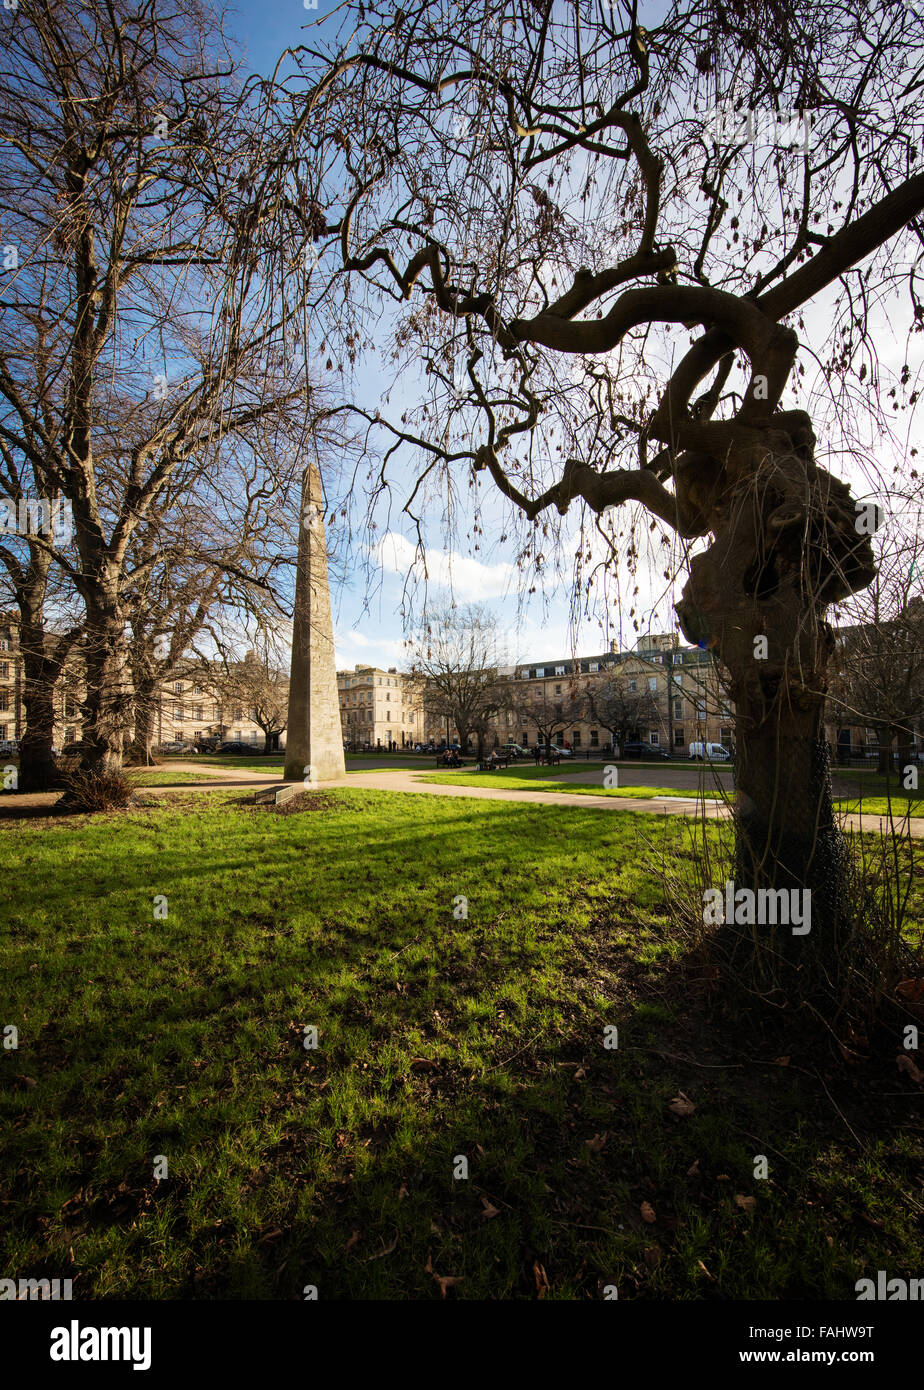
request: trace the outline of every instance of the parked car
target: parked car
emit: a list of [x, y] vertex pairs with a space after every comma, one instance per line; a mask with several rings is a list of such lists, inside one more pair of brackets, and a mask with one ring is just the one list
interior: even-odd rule
[[529, 750], [514, 742], [509, 742], [501, 745], [500, 752], [514, 759], [524, 758], [531, 756]]
[[553, 752], [562, 758], [570, 758], [574, 755], [572, 750], [561, 746], [553, 745]]
[[731, 761], [731, 752], [721, 744], [708, 742], [691, 742], [689, 746], [689, 758], [696, 760], [723, 761]]
[[0, 741], [0, 755], [14, 755], [19, 753], [19, 741], [15, 740], [6, 740]]
[[226, 741], [221, 744], [217, 750], [218, 754], [254, 754], [259, 750], [253, 745], [240, 741]]
[[162, 754], [172, 755], [181, 754], [195, 754], [198, 750], [195, 744], [178, 741], [158, 745], [158, 752]]
[[652, 745], [639, 740], [626, 742], [622, 747], [621, 754], [623, 758], [633, 758], [667, 761], [671, 760], [671, 754], [659, 745]]

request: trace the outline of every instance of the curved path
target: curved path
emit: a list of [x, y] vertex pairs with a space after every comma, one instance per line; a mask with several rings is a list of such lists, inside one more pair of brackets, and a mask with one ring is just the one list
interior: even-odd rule
[[[435, 769], [388, 767], [367, 772], [351, 771], [341, 780], [317, 783], [319, 789], [343, 787], [490, 800], [495, 800], [619, 811], [694, 816], [702, 814], [711, 819], [727, 818], [730, 813], [725, 805], [703, 804], [696, 798], [625, 798], [601, 795], [507, 789], [502, 786], [475, 786], [429, 783], [421, 778]], [[189, 761], [170, 764], [176, 772], [208, 774], [208, 781], [192, 783], [180, 782], [143, 788], [145, 794], [155, 796], [177, 791], [196, 793], [216, 789], [254, 791], [272, 786], [285, 785], [279, 771], [255, 772], [222, 768]], [[51, 811], [59, 793], [45, 793], [0, 800], [0, 816], [37, 815]], [[852, 830], [889, 833], [888, 818], [880, 815], [848, 813], [841, 816], [842, 826]], [[906, 822], [894, 821], [897, 827], [907, 824], [907, 832], [913, 839], [924, 838], [924, 818], [912, 818]], [[560, 775], [562, 781], [587, 784], [594, 774], [573, 773]]]

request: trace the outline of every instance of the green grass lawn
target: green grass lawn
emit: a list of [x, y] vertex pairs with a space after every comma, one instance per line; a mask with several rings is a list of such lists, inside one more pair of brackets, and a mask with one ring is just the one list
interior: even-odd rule
[[[583, 795], [602, 795], [626, 798], [650, 799], [657, 796], [692, 798], [703, 795], [697, 788], [679, 789], [667, 787], [624, 787], [605, 789], [603, 783], [603, 770], [597, 764], [577, 763], [548, 768], [524, 765], [502, 768], [489, 772], [479, 772], [471, 767], [428, 774], [418, 780], [445, 785], [495, 786], [510, 790], [558, 791]], [[563, 773], [587, 772], [593, 770], [599, 774], [599, 785], [577, 785], [558, 780]], [[710, 799], [716, 799], [719, 793], [708, 791], [704, 794]], [[626, 770], [619, 768], [620, 776], [626, 775]]]
[[835, 803], [840, 812], [859, 812], [872, 815], [891, 815], [896, 819], [909, 815], [913, 817], [924, 816], [924, 800], [917, 796], [897, 795], [893, 792], [890, 803], [888, 797], [873, 795], [858, 797], [841, 797]]
[[130, 780], [139, 787], [161, 786], [181, 784], [202, 783], [215, 783], [218, 779], [212, 774], [205, 772], [200, 773], [177, 770], [172, 771], [168, 769], [129, 769], [127, 773]]
[[[924, 1145], [915, 1110], [914, 1086], [892, 1068], [883, 1079], [812, 1054], [783, 1065], [752, 1036], [721, 1037], [705, 1019], [702, 991], [684, 965], [652, 858], [687, 863], [686, 823], [588, 810], [341, 789], [267, 811], [230, 792], [168, 794], [161, 805], [107, 816], [0, 823], [6, 873], [0, 881], [2, 1023], [19, 1027], [19, 1049], [0, 1051], [0, 1129], [3, 1145], [0, 1239], [4, 1275], [74, 1278], [74, 1298], [297, 1298], [313, 1283], [322, 1298], [440, 1299], [439, 1275], [454, 1298], [597, 1298], [604, 1283], [617, 1283], [620, 1298], [849, 1298], [857, 1279], [879, 1268], [916, 1275], [924, 1266], [919, 1177]], [[754, 1155], [769, 1156], [770, 1180], [754, 1179]], [[696, 1109], [681, 1117], [670, 1106], [682, 1091]], [[605, 1027], [618, 1027], [618, 1050], [603, 1047]], [[318, 1029], [318, 1048], [304, 1048], [305, 1028]], [[154, 1178], [157, 1156], [167, 1158], [167, 1178]], [[919, 875], [914, 892], [920, 918], [924, 888]]]

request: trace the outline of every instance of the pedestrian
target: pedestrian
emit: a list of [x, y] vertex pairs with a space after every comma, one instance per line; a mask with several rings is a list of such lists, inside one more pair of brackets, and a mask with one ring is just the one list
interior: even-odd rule
[[541, 761], [541, 751], [538, 743], [534, 745], [533, 753], [535, 764], [538, 767]]

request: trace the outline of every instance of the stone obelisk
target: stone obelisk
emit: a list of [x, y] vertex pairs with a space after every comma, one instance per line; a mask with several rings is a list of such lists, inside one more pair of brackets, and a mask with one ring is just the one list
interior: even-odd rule
[[336, 671], [324, 520], [324, 501], [319, 468], [310, 462], [303, 474], [295, 593], [284, 780], [312, 785], [346, 777]]

